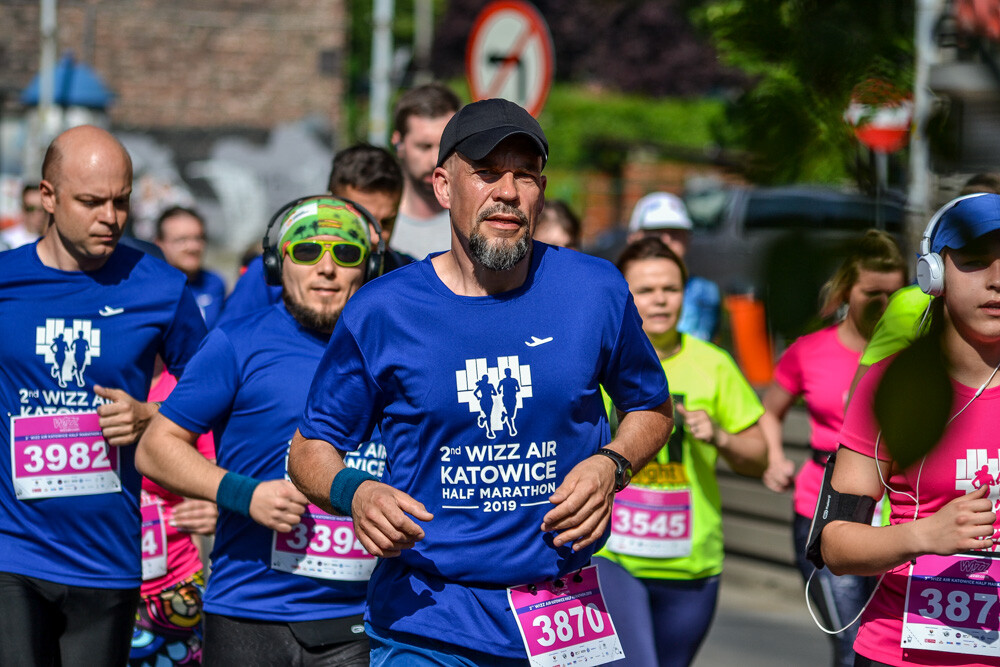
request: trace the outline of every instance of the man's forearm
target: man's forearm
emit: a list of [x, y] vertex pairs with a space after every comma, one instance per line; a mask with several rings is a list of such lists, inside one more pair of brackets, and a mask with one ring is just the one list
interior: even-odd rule
[[631, 462], [633, 472], [637, 472], [650, 461], [668, 440], [674, 423], [672, 402], [668, 399], [664, 404], [650, 410], [627, 412], [621, 421], [615, 438], [608, 447], [623, 455]]
[[326, 441], [306, 439], [297, 430], [289, 448], [288, 469], [289, 476], [298, 489], [315, 505], [328, 512], [336, 513], [331, 506], [329, 495], [333, 479], [345, 466], [343, 454]]
[[226, 472], [197, 452], [195, 444], [199, 435], [186, 430], [162, 415], [156, 413], [140, 440], [136, 452], [136, 467], [140, 473], [173, 492], [189, 498], [196, 498], [215, 502], [219, 483]]

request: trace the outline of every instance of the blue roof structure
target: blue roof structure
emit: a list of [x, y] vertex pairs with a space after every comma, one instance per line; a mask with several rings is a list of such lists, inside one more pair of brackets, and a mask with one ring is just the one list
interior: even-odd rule
[[[97, 109], [106, 109], [115, 96], [94, 70], [84, 64], [76, 62], [72, 54], [67, 53], [59, 61], [54, 70], [54, 103], [63, 107], [76, 106]], [[36, 75], [20, 95], [20, 102], [26, 106], [38, 106], [40, 93], [40, 76]]]

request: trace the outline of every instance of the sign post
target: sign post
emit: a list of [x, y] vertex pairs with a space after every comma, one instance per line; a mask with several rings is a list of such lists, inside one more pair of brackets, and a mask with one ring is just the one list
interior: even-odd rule
[[473, 100], [500, 97], [517, 103], [536, 116], [541, 112], [550, 89], [554, 70], [554, 48], [547, 25], [537, 9], [522, 0], [499, 0], [486, 6], [477, 18], [471, 32], [466, 51], [466, 74]]

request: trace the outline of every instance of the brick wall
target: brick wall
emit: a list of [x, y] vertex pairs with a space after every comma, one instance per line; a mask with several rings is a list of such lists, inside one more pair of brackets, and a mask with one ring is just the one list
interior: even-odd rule
[[[60, 0], [58, 7], [58, 52], [73, 51], [78, 60], [92, 66], [118, 96], [111, 110], [111, 122], [118, 127], [268, 128], [281, 122], [317, 115], [339, 129], [343, 113], [341, 103], [344, 93], [343, 68], [348, 27], [344, 0], [284, 0], [264, 3], [247, 0]], [[38, 1], [4, 0], [0, 7], [0, 84], [10, 100], [37, 72], [40, 47]]]
[[733, 171], [700, 162], [656, 160], [626, 160], [621, 167], [621, 175], [617, 177], [605, 172], [588, 172], [585, 176], [583, 210], [583, 240], [588, 242], [619, 225], [625, 226], [637, 201], [643, 196], [651, 192], [662, 191], [682, 195], [686, 183], [690, 178], [710, 176], [728, 184], [738, 184], [746, 182]]

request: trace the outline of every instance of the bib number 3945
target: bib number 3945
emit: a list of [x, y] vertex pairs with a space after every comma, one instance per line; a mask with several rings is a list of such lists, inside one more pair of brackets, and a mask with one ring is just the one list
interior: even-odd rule
[[118, 450], [104, 441], [96, 412], [89, 413], [11, 417], [11, 445], [12, 477], [15, 494], [19, 501], [52, 497], [89, 495], [121, 491]]
[[1000, 561], [986, 557], [960, 555], [940, 556], [927, 555], [919, 557], [910, 569], [905, 602], [901, 644], [903, 648], [1000, 657], [1000, 607], [998, 595], [1000, 588]]
[[507, 590], [510, 605], [515, 614], [518, 626], [530, 663], [534, 667], [554, 667], [570, 664], [576, 666], [598, 665], [623, 658], [624, 653], [604, 601], [597, 575], [596, 566], [588, 566], [575, 575], [570, 575], [563, 581], [513, 587]]

